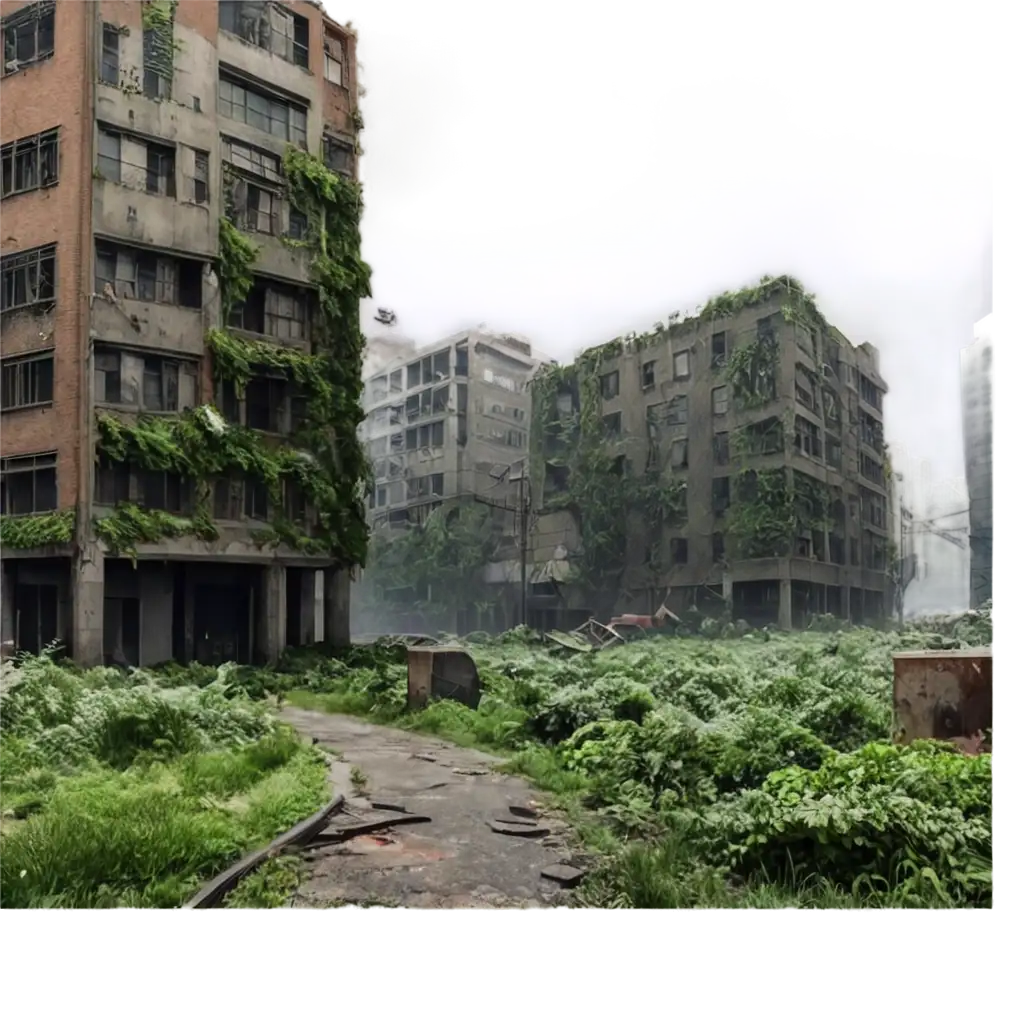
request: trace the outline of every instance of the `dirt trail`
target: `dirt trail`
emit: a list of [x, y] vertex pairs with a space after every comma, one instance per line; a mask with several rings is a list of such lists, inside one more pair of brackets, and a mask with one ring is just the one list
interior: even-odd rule
[[[567, 903], [569, 892], [558, 883], [541, 877], [541, 871], [572, 860], [567, 824], [545, 810], [542, 799], [523, 779], [493, 772], [500, 759], [434, 738], [373, 725], [347, 716], [284, 708], [281, 717], [338, 759], [330, 766], [333, 792], [344, 794], [355, 808], [369, 807], [371, 801], [389, 803], [431, 818], [431, 823], [400, 827], [387, 834], [369, 835], [309, 853], [311, 874], [300, 888], [294, 906], [307, 907], [376, 903], [410, 907], [544, 907]], [[366, 776], [365, 793], [357, 793], [350, 778], [354, 766]], [[505, 835], [490, 826], [515, 832], [519, 830], [547, 830], [546, 836]], [[537, 819], [510, 811], [510, 807], [533, 809]]]

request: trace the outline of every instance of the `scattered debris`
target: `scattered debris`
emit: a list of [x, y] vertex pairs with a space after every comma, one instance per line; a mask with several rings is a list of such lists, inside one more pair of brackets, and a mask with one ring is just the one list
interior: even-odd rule
[[504, 823], [498, 821], [488, 822], [489, 828], [495, 833], [523, 838], [543, 838], [550, 835], [550, 829], [536, 825]]
[[541, 877], [557, 882], [566, 887], [573, 887], [579, 884], [584, 876], [585, 872], [568, 864], [560, 863], [544, 868], [541, 872]]
[[539, 816], [537, 811], [532, 808], [520, 805], [509, 805], [509, 812], [520, 817], [536, 820]]
[[488, 771], [477, 769], [465, 769], [455, 768], [452, 773], [463, 775], [472, 776], [480, 776], [487, 775]]
[[407, 809], [402, 805], [380, 801], [373, 801], [370, 806], [374, 809], [392, 811], [402, 813], [407, 813]]
[[418, 759], [429, 762], [437, 762], [437, 757], [428, 754], [418, 753], [414, 753], [410, 755], [410, 758]]

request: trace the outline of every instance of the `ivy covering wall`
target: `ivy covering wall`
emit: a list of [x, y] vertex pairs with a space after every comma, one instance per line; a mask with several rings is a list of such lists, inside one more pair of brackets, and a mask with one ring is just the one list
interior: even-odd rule
[[[579, 550], [572, 555], [574, 581], [592, 593], [616, 592], [625, 571], [630, 520], [633, 516], [652, 540], [660, 538], [664, 524], [685, 524], [687, 517], [686, 478], [672, 473], [655, 450], [641, 473], [622, 464], [620, 449], [604, 435], [599, 372], [625, 351], [639, 352], [666, 339], [735, 315], [780, 296], [781, 319], [831, 339], [835, 334], [801, 283], [790, 276], [765, 277], [754, 287], [722, 293], [706, 302], [694, 315], [681, 319], [675, 316], [639, 336], [622, 337], [583, 352], [571, 365], [547, 367], [532, 381], [531, 477], [543, 482], [550, 470], [564, 473], [565, 487], [545, 499], [544, 511], [566, 510], [573, 515], [580, 537]], [[746, 429], [733, 433], [732, 462], [736, 472], [726, 528], [730, 558], [780, 557], [791, 553], [798, 534], [830, 530], [831, 489], [804, 474], [778, 469], [757, 472], [747, 465], [756, 452], [752, 435]], [[745, 410], [767, 405], [778, 395], [780, 363], [779, 344], [773, 322], [766, 319], [753, 338], [735, 346], [723, 372], [737, 407]], [[792, 443], [794, 425], [792, 413], [778, 423], [779, 452]], [[649, 555], [652, 583], [662, 570], [655, 544]], [[565, 400], [571, 401], [572, 413], [564, 414]], [[563, 414], [557, 406], [563, 395]]]
[[[98, 451], [108, 461], [181, 475], [192, 486], [192, 514], [186, 518], [126, 503], [95, 523], [96, 532], [112, 550], [132, 554], [137, 544], [190, 535], [209, 541], [218, 537], [211, 506], [213, 478], [230, 473], [266, 486], [270, 502], [270, 522], [252, 531], [252, 540], [261, 546], [283, 544], [300, 551], [327, 555], [348, 566], [365, 564], [369, 534], [364, 513], [369, 466], [356, 432], [363, 417], [361, 369], [365, 342], [359, 328], [359, 300], [370, 295], [370, 269], [360, 256], [359, 223], [363, 207], [360, 184], [330, 171], [319, 158], [290, 147], [283, 158], [288, 200], [310, 224], [307, 237], [298, 243], [310, 253], [310, 278], [318, 297], [318, 313], [314, 320], [312, 354], [240, 336], [221, 326], [206, 335], [215, 380], [241, 394], [254, 375], [282, 371], [307, 401], [308, 414], [301, 429], [283, 441], [227, 422], [212, 403], [178, 416], [142, 416], [131, 422], [106, 412], [97, 414]], [[216, 271], [220, 288], [222, 323], [253, 286], [253, 270], [260, 250], [223, 217]], [[283, 499], [285, 483], [290, 483], [317, 514], [314, 530], [288, 518]]]

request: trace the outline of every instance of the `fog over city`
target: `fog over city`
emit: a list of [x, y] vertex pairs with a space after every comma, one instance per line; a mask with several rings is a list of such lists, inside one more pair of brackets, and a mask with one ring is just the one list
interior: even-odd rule
[[519, 3], [502, 19], [492, 9], [446, 0], [433, 4], [329, 0], [327, 12], [358, 29], [364, 98], [364, 255], [373, 269], [374, 300], [366, 303], [364, 328], [369, 335], [388, 333], [371, 319], [379, 304], [398, 313], [396, 332], [423, 344], [476, 324], [524, 334], [543, 352], [565, 362], [581, 349], [694, 307], [722, 289], [741, 287], [768, 273], [791, 273], [816, 295], [823, 314], [853, 341], [877, 346], [887, 384], [886, 426], [896, 468], [906, 471], [926, 459], [935, 484], [963, 482], [958, 352], [971, 341], [973, 324], [991, 309], [991, 165], [982, 142], [989, 129], [983, 16], [964, 23], [947, 10], [859, 5], [849, 17], [819, 6], [681, 5], [634, 3], [612, 18], [580, 3]]

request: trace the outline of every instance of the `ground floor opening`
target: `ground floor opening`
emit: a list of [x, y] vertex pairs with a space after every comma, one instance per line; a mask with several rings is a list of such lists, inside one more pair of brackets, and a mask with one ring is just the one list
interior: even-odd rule
[[217, 664], [225, 662], [264, 663], [277, 659], [285, 648], [323, 643], [339, 647], [349, 642], [349, 575], [346, 569], [227, 562], [131, 560], [99, 556], [95, 559], [5, 559], [2, 564], [2, 598], [0, 604], [4, 649], [38, 653], [55, 644], [79, 663], [146, 667], [166, 662]]

